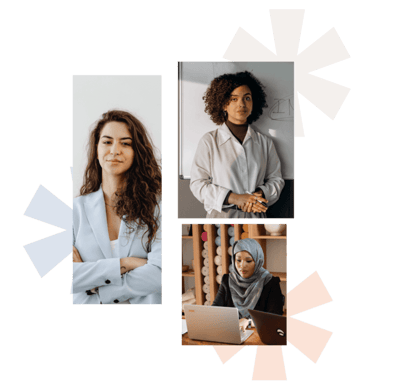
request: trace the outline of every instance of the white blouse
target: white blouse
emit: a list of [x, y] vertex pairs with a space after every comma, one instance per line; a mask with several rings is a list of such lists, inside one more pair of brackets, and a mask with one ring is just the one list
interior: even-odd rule
[[252, 193], [258, 188], [262, 189], [269, 206], [273, 204], [278, 200], [284, 184], [281, 173], [281, 165], [272, 139], [254, 130], [249, 125], [247, 133], [241, 145], [225, 124], [216, 130], [206, 133], [199, 142], [192, 166], [190, 188], [195, 197], [204, 204], [205, 210], [210, 214], [213, 209], [221, 212], [222, 208], [233, 206], [233, 204], [222, 206], [229, 189], [236, 194], [243, 194], [247, 191]]

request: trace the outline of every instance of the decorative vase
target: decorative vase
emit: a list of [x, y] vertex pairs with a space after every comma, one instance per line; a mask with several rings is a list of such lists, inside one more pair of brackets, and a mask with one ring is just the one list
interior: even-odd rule
[[270, 233], [271, 236], [281, 236], [281, 235], [284, 231], [286, 226], [285, 224], [264, 224], [266, 231]]

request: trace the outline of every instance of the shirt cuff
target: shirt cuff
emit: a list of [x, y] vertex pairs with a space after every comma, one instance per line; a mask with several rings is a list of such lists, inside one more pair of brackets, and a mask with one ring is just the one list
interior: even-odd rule
[[232, 192], [233, 191], [229, 190], [224, 200], [223, 205], [223, 206], [225, 205], [229, 205], [228, 199], [231, 192], [232, 194]]
[[265, 198], [265, 194], [263, 190], [261, 190], [263, 189], [259, 187], [257, 188], [256, 188], [254, 192], [262, 192], [262, 197]]
[[100, 286], [115, 285], [117, 286], [122, 285], [122, 278], [120, 264], [120, 259], [118, 258], [114, 258], [112, 262], [110, 264], [110, 269], [109, 267], [106, 274], [105, 272], [104, 282], [105, 283]]
[[222, 210], [224, 203], [225, 199], [227, 196], [230, 191], [231, 193], [231, 191], [225, 188], [222, 188], [222, 190], [219, 195], [217, 199], [216, 207], [213, 208], [219, 212], [222, 212]]
[[268, 188], [264, 186], [261, 186], [257, 188], [261, 190], [263, 194], [263, 198], [267, 200], [268, 200], [267, 206], [270, 206], [271, 205], [270, 201], [271, 196], [270, 196]]

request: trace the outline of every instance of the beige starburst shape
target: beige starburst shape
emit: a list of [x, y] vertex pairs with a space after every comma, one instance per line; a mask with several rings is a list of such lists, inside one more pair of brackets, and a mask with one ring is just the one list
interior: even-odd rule
[[[297, 314], [332, 301], [330, 296], [319, 276], [317, 272], [315, 272], [291, 291], [288, 294], [287, 329], [287, 340], [315, 363], [316, 363], [332, 334], [332, 332], [316, 327], [298, 320], [291, 317]], [[259, 346], [257, 349], [253, 375], [253, 380], [287, 380], [282, 350], [282, 346]], [[222, 362], [225, 363], [232, 357], [241, 350], [244, 346], [220, 346], [214, 347]]]
[[[273, 53], [240, 27], [223, 58], [234, 61], [295, 61], [295, 136], [304, 136], [297, 91], [308, 99], [330, 118], [334, 119], [349, 92], [348, 88], [320, 78], [310, 74], [311, 72], [349, 58], [350, 56], [334, 28], [333, 28], [298, 55], [299, 43], [304, 14], [304, 10], [270, 10], [277, 55]], [[293, 318], [294, 315], [324, 304], [333, 301], [316, 271], [288, 294], [287, 340], [315, 363], [316, 363], [332, 334], [331, 332], [308, 324]], [[262, 346], [257, 348], [256, 358], [254, 367], [253, 380], [286, 380], [286, 373], [281, 346]], [[244, 347], [214, 347], [222, 362], [226, 362]]]
[[224, 55], [225, 59], [232, 61], [291, 61], [295, 63], [295, 104], [294, 108], [295, 114], [295, 136], [304, 136], [304, 132], [301, 117], [298, 96], [299, 92], [330, 118], [334, 119], [348, 94], [350, 89], [310, 74], [311, 72], [344, 60], [350, 57], [334, 27], [298, 55], [298, 50], [304, 15], [304, 10], [270, 10], [270, 14], [276, 49], [276, 55], [240, 27]]

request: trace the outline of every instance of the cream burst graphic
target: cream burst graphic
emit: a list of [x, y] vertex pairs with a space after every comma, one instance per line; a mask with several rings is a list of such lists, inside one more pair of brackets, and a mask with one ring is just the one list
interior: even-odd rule
[[276, 49], [276, 55], [240, 27], [224, 55], [225, 59], [233, 61], [291, 61], [295, 63], [295, 96], [294, 100], [295, 120], [295, 136], [304, 136], [297, 91], [300, 93], [330, 118], [334, 119], [348, 94], [350, 89], [310, 74], [311, 72], [344, 60], [350, 57], [334, 27], [299, 54], [298, 50], [304, 15], [304, 10], [271, 10], [270, 13]]
[[[290, 317], [297, 314], [332, 301], [330, 296], [319, 276], [317, 272], [315, 272], [291, 291], [288, 294], [287, 333], [287, 340], [315, 363], [316, 363], [327, 343], [332, 333], [328, 331], [311, 325]], [[257, 349], [253, 375], [253, 380], [287, 380], [281, 345], [280, 346], [259, 346]], [[243, 346], [237, 347], [221, 347], [214, 347], [222, 362], [225, 363], [243, 348]]]

